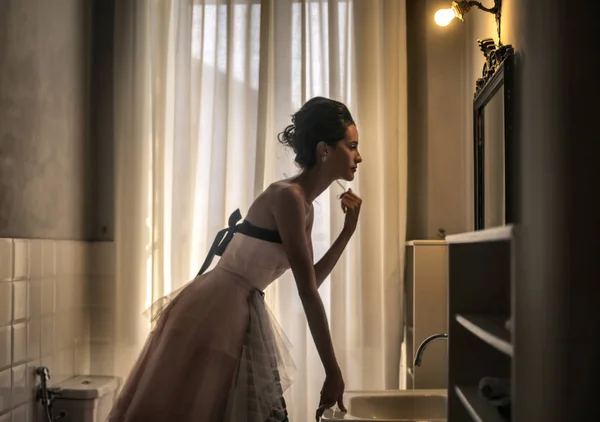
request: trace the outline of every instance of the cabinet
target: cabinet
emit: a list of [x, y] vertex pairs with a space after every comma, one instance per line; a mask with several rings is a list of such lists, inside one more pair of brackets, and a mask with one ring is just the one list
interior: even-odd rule
[[[480, 394], [479, 385], [484, 376], [504, 381], [510, 386], [513, 382], [513, 373], [512, 306], [514, 271], [514, 246], [512, 225], [469, 233], [449, 236], [445, 239], [449, 249], [449, 323], [448, 422], [474, 421], [481, 422], [501, 422], [507, 420], [511, 410], [506, 404], [499, 406], [497, 401], [487, 400]], [[511, 388], [505, 400], [512, 401]]]

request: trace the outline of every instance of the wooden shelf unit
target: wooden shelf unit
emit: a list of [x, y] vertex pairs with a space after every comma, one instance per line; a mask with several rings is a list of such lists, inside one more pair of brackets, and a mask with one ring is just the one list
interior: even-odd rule
[[449, 249], [449, 277], [448, 306], [449, 335], [448, 354], [449, 358], [448, 422], [462, 422], [472, 420], [478, 422], [501, 422], [505, 420], [497, 408], [479, 394], [479, 382], [484, 377], [493, 377], [513, 380], [513, 336], [506, 323], [510, 319], [514, 329], [513, 309], [512, 302], [514, 257], [513, 226], [496, 228], [446, 237]]

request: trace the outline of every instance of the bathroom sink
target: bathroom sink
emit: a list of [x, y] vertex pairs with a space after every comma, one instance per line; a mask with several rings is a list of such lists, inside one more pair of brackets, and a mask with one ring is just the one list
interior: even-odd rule
[[443, 422], [447, 420], [447, 389], [439, 390], [398, 390], [376, 391], [354, 391], [345, 393], [344, 399], [348, 412], [345, 413], [336, 408], [328, 409], [322, 417], [322, 421], [336, 421], [340, 420], [357, 421], [369, 421], [376, 420], [380, 422]]

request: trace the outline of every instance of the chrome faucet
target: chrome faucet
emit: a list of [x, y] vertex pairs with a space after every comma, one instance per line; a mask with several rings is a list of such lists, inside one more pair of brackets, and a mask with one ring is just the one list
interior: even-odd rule
[[431, 342], [438, 339], [448, 339], [448, 334], [444, 333], [442, 334], [435, 334], [430, 336], [423, 341], [419, 346], [417, 350], [414, 362], [414, 366], [417, 367], [421, 366], [422, 356], [424, 351], [427, 345]]

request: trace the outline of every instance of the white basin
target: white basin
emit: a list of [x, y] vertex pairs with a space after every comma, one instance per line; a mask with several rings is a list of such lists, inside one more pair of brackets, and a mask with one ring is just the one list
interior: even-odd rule
[[336, 421], [340, 420], [355, 421], [371, 421], [376, 420], [380, 422], [445, 422], [447, 418], [447, 390], [441, 389], [439, 390], [398, 390], [376, 391], [360, 391], [346, 392], [344, 396], [344, 402], [347, 408], [347, 413], [341, 412], [338, 408], [327, 409], [322, 417], [322, 421]]

